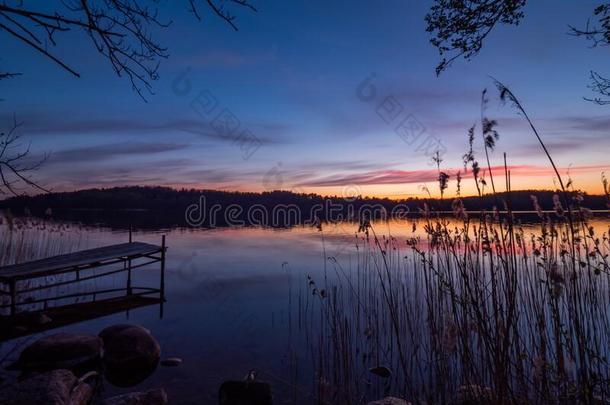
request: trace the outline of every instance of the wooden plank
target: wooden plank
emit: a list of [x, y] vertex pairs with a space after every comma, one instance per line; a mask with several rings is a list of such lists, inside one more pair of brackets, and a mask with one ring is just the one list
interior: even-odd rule
[[80, 266], [102, 265], [106, 261], [120, 259], [128, 260], [156, 253], [162, 250], [160, 246], [139, 242], [131, 242], [81, 251], [14, 265], [0, 267], [0, 281], [5, 283], [15, 280], [25, 279], [57, 274], [74, 270]]

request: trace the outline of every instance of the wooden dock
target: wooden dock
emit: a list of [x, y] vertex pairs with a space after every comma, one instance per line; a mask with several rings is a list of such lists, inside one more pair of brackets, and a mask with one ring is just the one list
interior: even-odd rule
[[[166, 248], [163, 234], [161, 246], [139, 242], [133, 242], [130, 231], [129, 242], [76, 252], [24, 263], [0, 267], [0, 285], [5, 286], [0, 291], [0, 295], [10, 296], [10, 303], [0, 305], [0, 309], [10, 308], [10, 315], [14, 316], [17, 312], [18, 306], [42, 303], [46, 309], [50, 302], [86, 296], [92, 296], [95, 302], [96, 296], [125, 292], [125, 296], [158, 294], [160, 300], [164, 300], [165, 272], [165, 258]], [[20, 303], [19, 295], [24, 293], [33, 294], [40, 291], [108, 276], [119, 273], [126, 273], [127, 279], [125, 287], [77, 293], [29, 299]], [[132, 285], [132, 271], [154, 263], [160, 263], [160, 278], [158, 287], [140, 287]], [[40, 285], [32, 286], [27, 281], [39, 280]], [[97, 273], [91, 269], [104, 268], [103, 273]], [[66, 277], [57, 280], [52, 276], [65, 275]], [[27, 284], [20, 288], [18, 284]], [[52, 280], [47, 283], [48, 277]]]

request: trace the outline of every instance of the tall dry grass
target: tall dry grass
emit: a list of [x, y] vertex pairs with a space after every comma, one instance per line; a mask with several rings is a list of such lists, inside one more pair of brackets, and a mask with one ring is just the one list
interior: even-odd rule
[[[76, 225], [65, 224], [53, 221], [31, 217], [14, 217], [9, 210], [0, 211], [0, 266], [16, 264], [80, 250], [87, 245], [87, 234]], [[17, 285], [21, 289], [26, 289], [41, 285], [49, 279], [55, 279], [63, 276], [53, 276], [43, 280], [33, 280], [21, 282]], [[7, 305], [10, 299], [7, 295], [0, 295], [0, 305]], [[26, 302], [30, 297], [20, 293], [17, 299], [21, 302]], [[28, 306], [21, 306], [19, 310], [28, 310]], [[46, 294], [51, 294], [58, 291], [47, 291]], [[9, 311], [5, 307], [4, 312]]]
[[31, 217], [14, 217], [9, 210], [0, 211], [0, 266], [10, 265], [76, 251], [80, 249], [86, 242], [86, 234], [76, 225], [60, 223], [54, 221]]
[[[495, 122], [483, 116], [487, 96], [483, 93], [481, 130], [489, 178], [485, 179], [473, 153], [474, 127], [469, 133], [470, 150], [464, 157], [479, 191], [483, 193], [489, 180], [492, 193], [497, 196], [495, 209], [476, 217], [469, 216], [458, 198], [454, 203], [454, 219], [450, 220], [436, 213], [433, 207], [422, 207], [420, 226], [425, 230], [424, 237], [414, 236], [404, 243], [388, 234], [380, 236], [367, 220], [363, 220], [357, 242], [356, 265], [347, 269], [335, 258], [329, 258], [341, 282], [308, 279], [316, 304], [302, 308], [302, 319], [307, 328], [315, 368], [318, 403], [357, 404], [391, 393], [417, 403], [437, 404], [458, 403], [477, 403], [595, 404], [610, 403], [610, 301], [609, 232], [598, 233], [590, 223], [591, 212], [581, 205], [583, 196], [572, 188], [571, 181], [564, 181], [539, 134], [522, 106], [509, 89], [497, 82], [502, 99], [511, 103], [527, 121], [554, 169], [561, 188], [554, 199], [553, 213], [544, 213], [534, 197], [532, 203], [538, 214], [538, 229], [534, 232], [522, 226], [512, 212], [510, 198], [511, 179], [505, 157], [504, 179], [493, 178], [490, 156], [499, 137]], [[446, 186], [447, 178], [438, 161], [441, 194]], [[505, 198], [495, 192], [500, 179], [509, 192]], [[608, 185], [604, 179], [604, 190], [608, 196]]]

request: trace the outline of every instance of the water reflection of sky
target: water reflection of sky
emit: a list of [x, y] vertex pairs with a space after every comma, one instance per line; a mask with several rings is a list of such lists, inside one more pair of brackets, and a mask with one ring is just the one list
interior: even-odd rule
[[[298, 290], [307, 292], [306, 275], [320, 279], [324, 268], [324, 256], [334, 256], [348, 272], [354, 265], [356, 239], [357, 223], [323, 224], [322, 232], [313, 227], [298, 227], [281, 230], [254, 228], [203, 230], [179, 229], [166, 231], [168, 244], [166, 284], [167, 302], [164, 307], [164, 317], [159, 319], [159, 307], [146, 307], [70, 326], [66, 330], [96, 333], [108, 325], [129, 322], [143, 325], [151, 330], [162, 345], [162, 357], [181, 357], [185, 362], [178, 368], [159, 368], [153, 376], [130, 390], [165, 387], [175, 404], [214, 403], [220, 383], [227, 379], [241, 379], [252, 368], [260, 369], [262, 378], [273, 382], [278, 400], [292, 396], [295, 358], [299, 366], [298, 391], [304, 403], [311, 403], [308, 386], [314, 377], [309, 367], [305, 342], [296, 338], [295, 306], [299, 297]], [[73, 228], [69, 233], [57, 233], [56, 238], [68, 238], [70, 232], [86, 233], [78, 238], [81, 248], [93, 247], [126, 241], [127, 233], [98, 229]], [[373, 227], [379, 235], [390, 234], [402, 243], [410, 236], [424, 236], [423, 223], [419, 220], [414, 233], [412, 222], [373, 223]], [[159, 277], [158, 269], [154, 266], [136, 272], [135, 279], [141, 285], [156, 285]], [[161, 232], [136, 232], [133, 240], [160, 244]], [[598, 234], [609, 231], [610, 219], [597, 219], [591, 222]], [[525, 225], [526, 234], [537, 232], [537, 225]], [[2, 344], [0, 351], [4, 353], [16, 342]], [[105, 385], [108, 394], [124, 390]], [[288, 326], [292, 307], [293, 337]], [[289, 301], [289, 293], [293, 292], [293, 301]], [[120, 278], [110, 282], [121, 283]]]

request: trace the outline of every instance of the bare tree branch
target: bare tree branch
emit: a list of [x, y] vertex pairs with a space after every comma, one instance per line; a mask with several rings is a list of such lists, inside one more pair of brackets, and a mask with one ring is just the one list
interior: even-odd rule
[[21, 75], [21, 73], [11, 72], [0, 72], [0, 80], [5, 79], [16, 77]]
[[[569, 26], [569, 34], [578, 37], [583, 37], [591, 43], [591, 47], [604, 46], [610, 45], [610, 4], [604, 4], [595, 8], [594, 15], [597, 19], [597, 24], [591, 25], [590, 19], [583, 29]], [[599, 105], [610, 105], [610, 80], [596, 72], [590, 71], [590, 83], [588, 87], [600, 96], [591, 98], [589, 97], [584, 97], [585, 100], [593, 102]]]
[[527, 0], [436, 0], [425, 18], [427, 25], [426, 31], [434, 35], [430, 41], [438, 50], [442, 58], [436, 69], [437, 76], [451, 65], [454, 60], [460, 57], [468, 60], [479, 53], [483, 46], [483, 42], [497, 24], [518, 25], [524, 15], [522, 10]]
[[33, 41], [22, 35], [16, 32], [0, 22], [0, 30], [3, 30], [27, 44], [50, 59], [75, 76], [80, 78], [80, 75], [74, 70], [68, 66], [59, 59], [51, 54], [39, 45]]
[[590, 71], [590, 78], [591, 82], [588, 86], [592, 91], [600, 95], [600, 96], [592, 98], [584, 97], [585, 100], [593, 102], [599, 105], [610, 105], [610, 79], [602, 76], [598, 72]]
[[8, 194], [19, 195], [23, 193], [24, 188], [33, 188], [41, 191], [48, 192], [49, 190], [40, 185], [31, 178], [32, 173], [39, 169], [48, 156], [35, 160], [30, 159], [30, 149], [29, 145], [24, 147], [20, 142], [20, 136], [17, 132], [22, 124], [18, 122], [14, 116], [13, 121], [7, 132], [0, 132], [0, 194]]
[[[158, 78], [158, 69], [160, 61], [168, 56], [167, 49], [155, 41], [149, 33], [151, 27], [167, 28], [172, 22], [164, 22], [159, 18], [157, 8], [147, 6], [147, 0], [75, 0], [60, 2], [54, 12], [43, 12], [26, 7], [22, 2], [10, 7], [5, 1], [0, 2], [0, 33], [6, 33], [43, 55], [76, 77], [80, 77], [79, 73], [66, 61], [56, 55], [49, 47], [56, 47], [63, 35], [75, 30], [84, 30], [90, 38], [95, 49], [109, 61], [112, 68], [118, 76], [127, 76], [134, 91], [145, 100], [144, 92], [152, 93], [151, 82]], [[233, 29], [237, 30], [234, 15], [229, 12], [223, 3], [231, 4], [257, 12], [256, 8], [246, 0], [200, 0], [215, 14], [227, 22]], [[190, 11], [200, 20], [200, 13], [195, 0], [188, 0]]]
[[[231, 14], [226, 10], [222, 4], [217, 5], [214, 0], [205, 0], [209, 6], [214, 12], [216, 15], [223, 19], [236, 31], [238, 31], [238, 27], [234, 23], [235, 16]], [[246, 1], [244, 0], [230, 0], [230, 2], [246, 7], [250, 8], [252, 11], [257, 12], [257, 9]], [[192, 4], [192, 0], [190, 3]]]
[[[453, 61], [460, 57], [468, 60], [477, 55], [483, 47], [483, 42], [497, 24], [518, 25], [524, 16], [523, 9], [527, 0], [436, 0], [426, 16], [427, 29], [433, 36], [430, 41], [438, 50], [442, 58], [436, 69], [437, 76], [451, 65]], [[579, 37], [583, 37], [590, 42], [592, 47], [610, 45], [610, 3], [599, 5], [594, 9], [595, 23], [587, 22], [585, 28], [577, 28], [570, 25], [568, 34]], [[588, 87], [599, 96], [595, 97], [585, 97], [585, 99], [600, 105], [610, 105], [610, 79], [592, 71], [590, 75], [590, 83]]]
[[[150, 26], [165, 28], [172, 22], [162, 22], [158, 16], [157, 9], [145, 6], [146, 0], [84, 0], [62, 1], [54, 12], [47, 13], [27, 8], [19, 1], [17, 6], [9, 6], [6, 1], [0, 0], [0, 33], [6, 33], [39, 53], [76, 77], [80, 77], [79, 73], [66, 62], [49, 50], [49, 44], [53, 47], [57, 46], [60, 36], [76, 29], [84, 30], [91, 40], [96, 50], [107, 59], [118, 76], [127, 76], [135, 92], [145, 101], [143, 90], [152, 93], [151, 82], [158, 78], [158, 69], [160, 60], [168, 56], [167, 49], [156, 42], [149, 33]], [[14, 119], [11, 128], [6, 132], [0, 132], [0, 194], [21, 194], [23, 186], [44, 191], [49, 191], [31, 179], [31, 174], [39, 168], [46, 159], [31, 160], [29, 146], [23, 147], [19, 142], [20, 137], [17, 132], [21, 124]], [[216, 14], [237, 30], [234, 20], [235, 16], [229, 13], [221, 2], [225, 1], [257, 12], [256, 8], [246, 0], [220, 0], [220, 4], [211, 0], [202, 0]], [[200, 16], [195, 0], [187, 0], [191, 10], [198, 20]], [[15, 77], [22, 73], [0, 72], [0, 80]]]
[[598, 22], [599, 25], [591, 25], [590, 19], [588, 20], [584, 29], [577, 28], [573, 26], [569, 25], [569, 34], [578, 37], [584, 37], [591, 42], [593, 47], [600, 46], [606, 46], [610, 44], [610, 4], [604, 4], [606, 5], [601, 5], [595, 8], [593, 13]]

